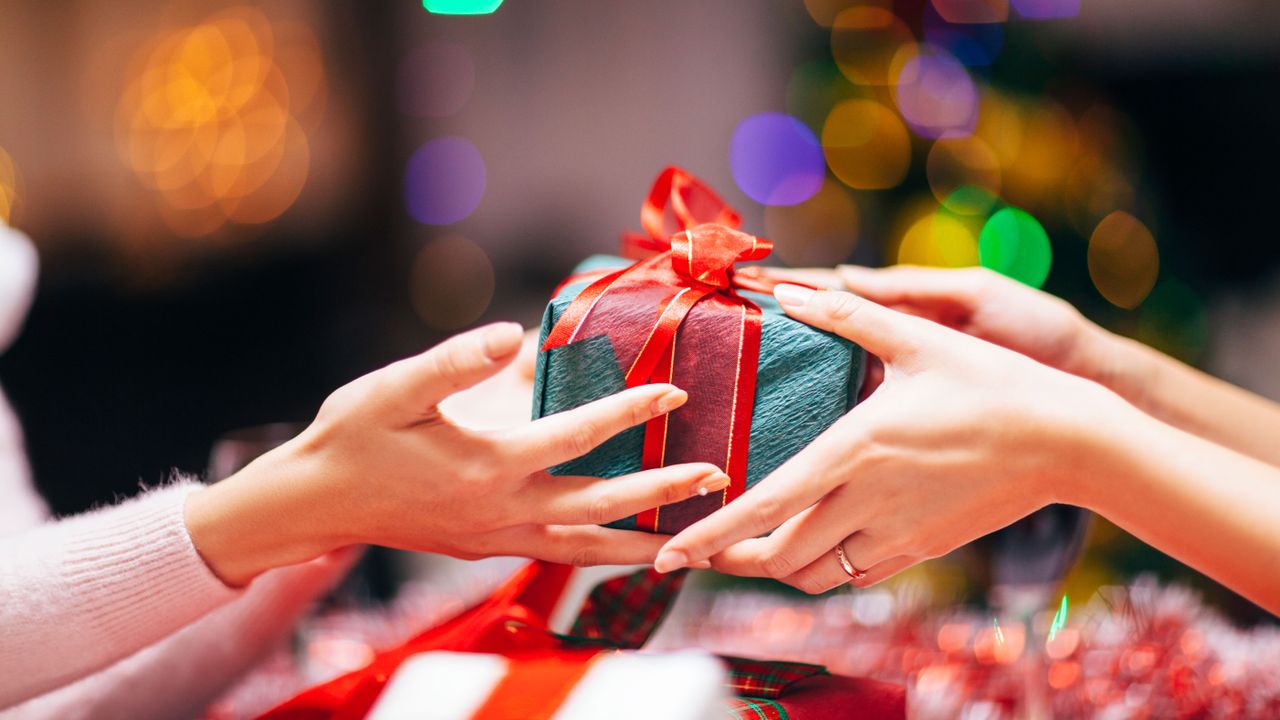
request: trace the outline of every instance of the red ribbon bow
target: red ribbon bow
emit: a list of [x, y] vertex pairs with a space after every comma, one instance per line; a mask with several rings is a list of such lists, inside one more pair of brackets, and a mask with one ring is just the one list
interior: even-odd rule
[[646, 235], [625, 234], [624, 245], [630, 256], [643, 258], [626, 269], [585, 276], [596, 278], [567, 307], [543, 344], [544, 352], [589, 337], [608, 335], [629, 387], [671, 381], [690, 393], [685, 406], [646, 424], [642, 468], [649, 469], [685, 462], [710, 462], [724, 469], [732, 483], [723, 491], [639, 514], [639, 529], [673, 534], [737, 497], [745, 490], [747, 457], [762, 325], [761, 308], [736, 293], [736, 288], [770, 292], [773, 284], [753, 271], [735, 271], [735, 263], [762, 259], [771, 252], [772, 242], [736, 230], [741, 217], [700, 180], [678, 167], [669, 167], [660, 174], [642, 208], [641, 221]]

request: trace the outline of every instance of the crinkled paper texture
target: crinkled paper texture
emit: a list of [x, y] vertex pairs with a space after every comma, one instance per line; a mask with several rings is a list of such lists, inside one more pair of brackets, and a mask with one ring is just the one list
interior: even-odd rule
[[[864, 376], [865, 351], [849, 341], [786, 317], [772, 296], [750, 292], [740, 292], [763, 310], [761, 346], [747, 466], [748, 489], [808, 444], [854, 405]], [[624, 375], [606, 335], [582, 339], [566, 346], [539, 353], [535, 377], [533, 415], [534, 419], [577, 407], [625, 389]], [[641, 470], [644, 428], [640, 426], [624, 431], [586, 455], [550, 469], [555, 474], [613, 477]], [[588, 285], [585, 281], [567, 286], [548, 305], [542, 321], [540, 345], [574, 297]], [[576, 268], [576, 273], [626, 266], [627, 260], [607, 256], [593, 256]], [[635, 517], [629, 517], [609, 525], [624, 529], [636, 529]]]

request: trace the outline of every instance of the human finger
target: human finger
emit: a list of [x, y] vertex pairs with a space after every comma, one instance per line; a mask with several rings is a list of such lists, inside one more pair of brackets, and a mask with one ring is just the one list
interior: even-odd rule
[[386, 373], [395, 386], [393, 391], [417, 408], [432, 408], [449, 395], [473, 386], [497, 373], [507, 366], [519, 351], [523, 330], [519, 324], [503, 322], [489, 325], [460, 334], [446, 340], [421, 354], [393, 363], [380, 372]]
[[520, 504], [527, 509], [528, 521], [542, 523], [602, 525], [662, 505], [667, 505], [723, 489], [731, 483], [729, 477], [715, 466], [707, 463], [688, 463], [639, 472], [608, 479], [579, 476], [555, 476], [544, 472], [533, 474]]
[[982, 283], [982, 272], [967, 268], [950, 269], [905, 265], [898, 265], [876, 269], [854, 265], [841, 265], [836, 270], [839, 279], [849, 291], [883, 305], [959, 305], [971, 307], [976, 304]]
[[831, 553], [825, 555], [791, 576], [781, 579], [784, 583], [809, 594], [819, 594], [846, 584], [852, 584], [861, 588], [870, 587], [918, 563], [919, 558], [902, 555], [892, 557], [864, 569], [860, 568], [861, 576], [852, 577], [845, 571], [833, 549]]
[[844, 337], [857, 343], [886, 362], [891, 364], [898, 355], [912, 351], [925, 340], [925, 333], [920, 320], [884, 307], [864, 298], [849, 293], [836, 291], [816, 291], [796, 285], [782, 284], [775, 287], [774, 294], [785, 312], [793, 318]]
[[660, 383], [631, 388], [576, 408], [544, 417], [532, 423], [506, 433], [503, 441], [507, 450], [515, 456], [526, 473], [550, 467], [585, 454], [620, 432], [676, 409], [685, 403], [688, 397], [687, 393], [673, 385]]
[[493, 554], [510, 554], [577, 566], [643, 564], [651, 563], [666, 537], [638, 531], [619, 530], [591, 525], [523, 525], [499, 531], [495, 539], [500, 550]]
[[728, 547], [711, 557], [713, 567], [722, 572], [730, 574], [781, 579], [793, 574], [829, 552], [864, 522], [858, 504], [847, 486], [842, 486], [812, 506], [789, 519], [767, 537], [746, 539]]
[[837, 429], [864, 407], [860, 405], [798, 453], [740, 497], [678, 533], [663, 549], [655, 566], [659, 571], [666, 572], [712, 556], [735, 543], [770, 532], [823, 498], [845, 473], [840, 467], [845, 459], [854, 456], [858, 442]]

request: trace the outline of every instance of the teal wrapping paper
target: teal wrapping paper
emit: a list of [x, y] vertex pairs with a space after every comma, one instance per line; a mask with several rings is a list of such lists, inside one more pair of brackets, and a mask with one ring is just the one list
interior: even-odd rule
[[[855, 405], [865, 372], [865, 352], [854, 343], [786, 317], [772, 296], [748, 291], [737, 291], [763, 310], [760, 353], [748, 453], [746, 486], [748, 490], [807, 444]], [[625, 389], [624, 377], [608, 337], [598, 335], [538, 354], [535, 373], [532, 414], [535, 419], [583, 405]], [[550, 469], [553, 474], [615, 477], [641, 470], [644, 428], [637, 426], [617, 435], [588, 454]], [[548, 304], [541, 325], [539, 348], [572, 299], [590, 283], [586, 281], [566, 285]], [[631, 262], [612, 256], [592, 256], [577, 267], [575, 273], [624, 267]], [[635, 516], [608, 524], [619, 529], [637, 529]], [[693, 394], [697, 388], [684, 388]]]

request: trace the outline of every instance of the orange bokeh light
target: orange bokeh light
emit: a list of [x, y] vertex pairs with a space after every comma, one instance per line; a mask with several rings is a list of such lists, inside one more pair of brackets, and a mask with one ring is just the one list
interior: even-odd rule
[[842, 73], [852, 82], [859, 85], [884, 86], [894, 84], [895, 78], [890, 71], [894, 56], [904, 44], [913, 43], [915, 39], [911, 31], [903, 21], [887, 9], [873, 6], [856, 6], [839, 12], [832, 24], [831, 47], [833, 56]]
[[275, 219], [292, 205], [300, 193], [310, 169], [310, 147], [305, 127], [314, 124], [323, 103], [325, 80], [318, 44], [309, 29], [296, 23], [277, 27], [258, 9], [238, 6], [219, 13], [200, 23], [162, 34], [139, 53], [136, 67], [117, 105], [116, 136], [122, 158], [145, 186], [155, 191], [161, 217], [181, 236], [207, 235], [228, 224], [261, 224]]

